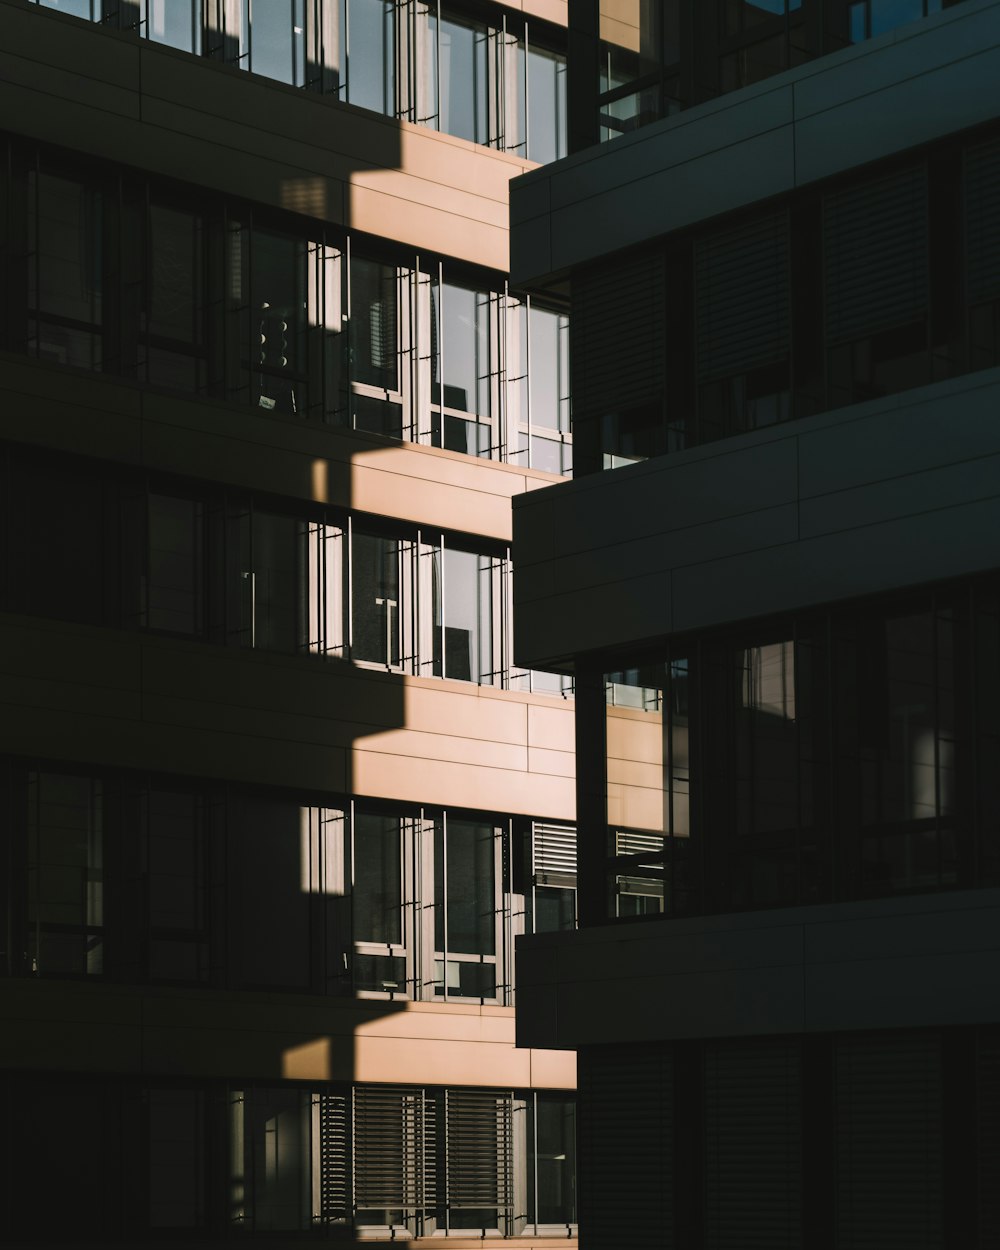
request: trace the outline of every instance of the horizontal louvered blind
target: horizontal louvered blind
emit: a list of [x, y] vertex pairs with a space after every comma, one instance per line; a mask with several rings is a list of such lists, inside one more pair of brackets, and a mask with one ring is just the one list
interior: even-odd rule
[[665, 1047], [582, 1048], [578, 1055], [578, 1146], [580, 1227], [591, 1250], [669, 1250], [674, 1245], [672, 1176], [673, 1164], [673, 1075], [670, 1051]]
[[660, 397], [663, 389], [665, 345], [665, 301], [663, 256], [658, 252], [650, 252], [599, 266], [589, 266], [573, 275], [572, 314], [570, 321], [572, 386], [574, 415], [588, 417], [617, 412]]
[[536, 822], [533, 826], [533, 856], [535, 873], [565, 876], [574, 876], [577, 870], [577, 837], [575, 828]]
[[350, 1177], [349, 1102], [346, 1094], [327, 1094], [319, 1097], [320, 1145], [320, 1218], [323, 1223], [350, 1218]]
[[830, 343], [843, 342], [917, 320], [926, 311], [928, 300], [928, 271], [927, 182], [925, 168], [921, 165], [827, 195], [824, 201], [824, 235], [827, 338]]
[[496, 1211], [500, 1219], [513, 1213], [513, 1150], [512, 1093], [466, 1089], [450, 1090], [446, 1090], [447, 1161], [447, 1197], [450, 1227], [463, 1227], [462, 1211]]
[[977, 1078], [979, 1237], [978, 1244], [979, 1250], [993, 1250], [1000, 1245], [1000, 1029], [994, 1028], [981, 1029], [978, 1045]]
[[937, 1250], [942, 1241], [942, 1101], [940, 1039], [933, 1035], [898, 1035], [838, 1039], [836, 1062], [837, 1245], [845, 1250]]
[[655, 859], [663, 855], [665, 848], [665, 841], [663, 835], [646, 834], [628, 830], [621, 830], [616, 832], [615, 838], [616, 852], [618, 856], [648, 854]]
[[421, 1211], [433, 1205], [436, 1191], [435, 1105], [423, 1090], [361, 1086], [354, 1090], [354, 1204], [356, 1209], [401, 1209]]
[[768, 1039], [760, 1041], [707, 1044], [705, 1058], [705, 1142], [706, 1246], [711, 1250], [742, 1250], [759, 1246], [763, 1250], [801, 1247], [801, 1129], [800, 1062], [798, 1046], [786, 1040]]
[[976, 304], [1000, 296], [1000, 139], [971, 147], [965, 153], [965, 182], [967, 285], [969, 303]]
[[701, 381], [725, 377], [786, 358], [789, 349], [790, 297], [789, 233], [787, 212], [778, 212], [698, 241], [695, 249], [698, 373]]

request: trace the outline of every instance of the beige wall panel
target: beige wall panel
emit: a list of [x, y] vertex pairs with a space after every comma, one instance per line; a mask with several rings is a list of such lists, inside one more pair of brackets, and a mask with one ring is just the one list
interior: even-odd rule
[[535, 748], [528, 748], [528, 770], [534, 774], [544, 774], [556, 777], [573, 778], [575, 774], [575, 755], [571, 752], [558, 752]]
[[484, 1043], [468, 1044], [443, 1041], [431, 1042], [412, 1040], [400, 1042], [389, 1039], [364, 1037], [358, 1040], [356, 1059], [358, 1079], [363, 1082], [405, 1082], [435, 1084], [526, 1086], [530, 1083], [529, 1052], [517, 1049], [511, 1044]]
[[462, 765], [483, 769], [502, 769], [508, 771], [528, 771], [528, 752], [524, 746], [505, 743], [464, 738], [440, 733], [421, 733], [407, 727], [398, 729], [366, 736], [358, 750], [388, 756], [398, 755], [425, 761], [448, 762], [459, 761]]
[[576, 1051], [559, 1051], [539, 1049], [532, 1049], [528, 1052], [530, 1056], [530, 1084], [533, 1089], [560, 1089], [575, 1090], [577, 1083]]
[[550, 700], [547, 705], [534, 705], [528, 707], [528, 740], [530, 748], [575, 753], [575, 728], [574, 705], [572, 699], [564, 699], [557, 697]]
[[663, 755], [662, 732], [662, 715], [658, 712], [644, 712], [623, 708], [609, 707], [607, 715], [607, 750], [609, 758], [661, 764]]
[[572, 779], [496, 769], [485, 769], [400, 756], [379, 756], [357, 747], [353, 754], [354, 793], [445, 806], [460, 807], [558, 820], [572, 819], [575, 789]]
[[523, 745], [527, 743], [527, 706], [524, 696], [477, 686], [470, 683], [413, 677], [405, 679], [404, 723], [410, 727], [431, 731], [447, 732], [461, 737]]
[[384, 443], [354, 432], [270, 417], [246, 409], [193, 398], [141, 391], [132, 385], [74, 373], [57, 372], [28, 360], [0, 359], [0, 437], [188, 476], [195, 464], [201, 480], [326, 504], [509, 542], [511, 534], [511, 499], [528, 487], [551, 485], [556, 479], [548, 474], [477, 460], [437, 448]]
[[349, 192], [346, 220], [366, 232], [396, 239], [403, 243], [467, 260], [505, 273], [509, 266], [509, 252], [507, 228], [479, 222], [470, 217], [461, 217], [408, 200], [405, 196], [352, 183]]

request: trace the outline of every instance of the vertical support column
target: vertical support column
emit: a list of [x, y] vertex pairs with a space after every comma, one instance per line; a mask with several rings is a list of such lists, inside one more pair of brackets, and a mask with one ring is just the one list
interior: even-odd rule
[[599, 140], [597, 97], [599, 81], [599, 0], [575, 0], [569, 7], [568, 49], [567, 64], [568, 150], [572, 153], [596, 144]]
[[576, 684], [576, 743], [577, 753], [576, 776], [578, 858], [578, 916], [580, 928], [604, 923], [607, 918], [606, 891], [606, 755], [607, 745], [605, 689], [602, 672], [577, 673]]

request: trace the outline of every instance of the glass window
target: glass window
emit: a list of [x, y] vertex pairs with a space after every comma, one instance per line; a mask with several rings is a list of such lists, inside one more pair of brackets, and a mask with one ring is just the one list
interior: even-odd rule
[[435, 918], [434, 937], [436, 966], [435, 989], [438, 995], [448, 997], [494, 998], [496, 994], [497, 910], [496, 879], [496, 842], [494, 826], [446, 817], [435, 824]]
[[302, 582], [305, 551], [304, 524], [295, 518], [254, 511], [252, 522], [252, 544], [250, 569], [244, 572], [243, 589], [252, 622], [250, 645], [265, 650], [294, 652], [301, 648], [305, 609]]
[[493, 679], [492, 642], [492, 591], [491, 562], [488, 557], [447, 547], [444, 552], [444, 677], [489, 684]]
[[154, 1090], [146, 1091], [145, 1105], [147, 1120], [147, 1172], [149, 1225], [153, 1228], [185, 1228], [202, 1226], [205, 1218], [204, 1172], [205, 1126], [204, 1094], [199, 1090]]
[[250, 40], [251, 53], [250, 66], [253, 72], [291, 85], [302, 86], [305, 81], [305, 0], [253, 0], [251, 11]]
[[37, 975], [98, 975], [104, 971], [104, 793], [101, 781], [85, 777], [38, 772], [30, 774], [28, 783], [27, 940], [30, 973]]
[[197, 793], [151, 789], [145, 795], [145, 842], [144, 867], [148, 932], [149, 974], [150, 978], [191, 982], [204, 981], [208, 975], [205, 870], [207, 850], [203, 800]]
[[188, 634], [200, 633], [202, 627], [202, 553], [203, 549], [202, 506], [199, 501], [155, 494], [148, 497], [148, 551], [146, 577], [146, 623], [150, 628]]
[[544, 164], [566, 155], [566, 57], [529, 43], [527, 55], [528, 159]]
[[312, 1216], [312, 1097], [309, 1090], [283, 1088], [236, 1090], [229, 1095], [230, 1135], [230, 1195], [229, 1218], [232, 1224], [252, 1230], [289, 1230], [310, 1228]]
[[355, 256], [351, 260], [351, 327], [352, 377], [354, 381], [390, 392], [399, 392], [399, 355], [398, 276], [395, 267]]
[[438, 128], [447, 133], [482, 145], [490, 141], [487, 101], [488, 31], [484, 25], [470, 21], [443, 9], [440, 18], [432, 11], [429, 18], [430, 44], [436, 48]]
[[246, 341], [249, 347], [249, 368], [252, 401], [262, 409], [295, 415], [306, 413], [306, 262], [307, 244], [302, 240], [255, 228], [251, 233], [250, 254], [251, 271], [249, 289], [245, 293]]
[[204, 311], [204, 224], [199, 215], [152, 203], [149, 210], [149, 302], [146, 345], [148, 381], [154, 385], [189, 391], [203, 390], [206, 382], [206, 353]]
[[201, 3], [197, 0], [146, 0], [147, 9], [146, 28], [147, 37], [154, 41], [199, 55], [201, 49]]
[[403, 836], [404, 822], [397, 816], [372, 813], [356, 810], [354, 817], [353, 904], [354, 960], [354, 989], [399, 994], [408, 991], [404, 939]]
[[394, 0], [340, 0], [342, 29], [349, 32], [348, 37], [342, 41], [341, 72], [342, 91], [349, 103], [387, 115], [395, 114], [395, 59]]
[[555, 1225], [564, 1228], [576, 1223], [576, 1099], [549, 1093], [535, 1093], [531, 1095], [534, 1113], [528, 1120], [529, 1137], [527, 1179], [529, 1220], [536, 1226]]
[[395, 667], [399, 667], [401, 656], [400, 644], [401, 588], [400, 569], [401, 545], [398, 540], [369, 534], [354, 530], [352, 537], [352, 658]]
[[95, 370], [102, 367], [103, 253], [103, 203], [99, 190], [94, 185], [33, 170], [29, 175], [29, 351], [47, 361]]

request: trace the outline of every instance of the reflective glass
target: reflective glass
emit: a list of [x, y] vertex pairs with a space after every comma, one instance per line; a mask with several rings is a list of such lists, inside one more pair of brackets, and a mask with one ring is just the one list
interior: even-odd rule
[[253, 0], [251, 15], [251, 68], [254, 72], [291, 85], [304, 85], [305, 25], [303, 9], [304, 0]]
[[354, 821], [354, 873], [353, 896], [355, 940], [398, 944], [402, 937], [402, 867], [400, 822], [398, 817], [386, 816], [357, 812]]
[[88, 20], [95, 20], [93, 12], [93, 0], [38, 0], [42, 7], [48, 7], [67, 14]]
[[152, 384], [190, 391], [200, 389], [204, 367], [204, 232], [202, 219], [195, 214], [153, 204], [149, 210], [149, 263], [148, 378]]
[[575, 1155], [576, 1133], [575, 1100], [556, 1095], [536, 1094], [535, 1109], [528, 1174], [529, 1213], [533, 1214], [533, 1222], [542, 1225], [568, 1225], [576, 1222], [576, 1170]]
[[147, 817], [146, 842], [146, 882], [149, 934], [149, 973], [152, 978], [189, 981], [203, 980], [207, 975], [207, 953], [200, 932], [205, 922], [205, 849], [200, 796], [190, 793], [151, 790], [145, 795]]
[[[493, 956], [496, 952], [496, 914], [494, 829], [491, 825], [448, 819], [446, 836], [443, 822], [437, 825], [435, 832], [435, 949], [439, 952]], [[456, 974], [467, 965], [458, 960]], [[470, 972], [476, 965], [468, 965]]]
[[440, 115], [438, 128], [448, 133], [478, 143], [488, 143], [487, 78], [487, 30], [485, 26], [467, 21], [443, 11], [439, 25], [436, 15], [431, 17], [430, 26], [432, 37], [437, 33]]
[[398, 390], [398, 283], [396, 267], [354, 256], [351, 262], [351, 317], [352, 377], [354, 381], [392, 391]]
[[342, 41], [341, 79], [346, 85], [346, 97], [350, 103], [391, 116], [395, 111], [394, 66], [395, 62], [394, 7], [392, 0], [341, 0], [342, 29], [349, 30], [349, 48], [346, 40]]
[[400, 613], [399, 544], [397, 540], [355, 531], [352, 540], [352, 653], [354, 658], [397, 667], [400, 660]]
[[568, 433], [570, 424], [569, 405], [568, 316], [532, 305], [529, 313], [530, 419], [532, 425]]
[[303, 1229], [311, 1227], [312, 1131], [311, 1091], [296, 1089], [264, 1089], [258, 1088], [230, 1093], [231, 1138], [230, 1203], [230, 1222], [255, 1230], [285, 1230]]
[[542, 48], [529, 46], [527, 59], [528, 123], [528, 159], [543, 164], [566, 155], [566, 57]]
[[489, 294], [445, 283], [441, 292], [441, 301], [443, 401], [446, 407], [485, 416], [489, 414]]
[[924, 0], [870, 0], [870, 14], [871, 36], [874, 37], [907, 23], [920, 19], [923, 15]]
[[491, 673], [489, 629], [491, 614], [488, 560], [473, 553], [446, 547], [444, 554], [445, 624], [444, 676], [457, 680], [480, 681]]
[[147, 611], [147, 623], [150, 628], [192, 634], [201, 629], [202, 523], [201, 504], [193, 500], [153, 494], [149, 496], [148, 513]]
[[258, 648], [289, 653], [296, 651], [302, 641], [299, 614], [300, 562], [302, 554], [301, 525], [295, 518], [257, 512], [253, 515], [251, 604], [253, 623], [253, 645]]
[[147, 17], [146, 34], [152, 41], [165, 44], [186, 51], [198, 54], [201, 49], [201, 3], [197, 0], [147, 0]]
[[258, 229], [252, 234], [249, 325], [250, 362], [254, 402], [265, 410], [292, 414], [305, 413], [306, 287], [306, 244], [299, 239]]

